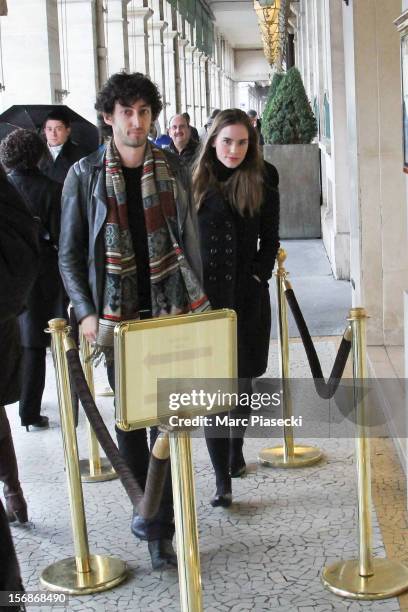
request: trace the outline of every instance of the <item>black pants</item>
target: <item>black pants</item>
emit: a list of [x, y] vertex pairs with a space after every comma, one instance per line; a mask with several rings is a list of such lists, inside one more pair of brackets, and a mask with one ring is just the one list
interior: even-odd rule
[[[126, 432], [116, 428], [119, 452], [125, 461], [143, 490], [145, 489], [146, 480], [150, 456], [150, 452], [147, 440], [147, 432], [145, 428]], [[153, 519], [139, 520], [139, 524], [143, 523], [145, 535], [144, 539], [149, 541], [159, 539], [172, 539], [175, 531], [171, 476], [170, 469], [165, 484], [162, 498], [157, 515]], [[108, 366], [107, 371], [109, 382], [113, 390], [115, 385], [114, 366]], [[159, 432], [157, 427], [150, 427], [150, 448], [152, 448]]]
[[19, 413], [22, 425], [28, 425], [38, 422], [40, 415], [42, 398], [45, 384], [46, 362], [46, 348], [31, 348], [23, 347], [22, 370], [22, 386], [19, 404]]
[[[214, 418], [212, 425], [204, 428], [207, 447], [215, 473], [217, 489], [223, 492], [227, 492], [231, 490], [230, 467], [234, 465], [242, 456], [243, 443], [246, 427], [240, 420], [248, 418], [251, 413], [251, 407], [244, 403], [239, 404], [229, 412], [217, 416], [229, 416], [233, 418], [237, 421], [237, 426], [232, 429], [227, 426], [216, 426]], [[250, 396], [252, 392], [252, 379], [239, 379], [238, 386], [238, 393]]]

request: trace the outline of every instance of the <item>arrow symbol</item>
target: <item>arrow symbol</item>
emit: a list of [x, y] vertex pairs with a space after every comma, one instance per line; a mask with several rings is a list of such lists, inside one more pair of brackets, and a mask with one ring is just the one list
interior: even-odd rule
[[166, 364], [168, 363], [175, 362], [192, 360], [204, 357], [211, 357], [213, 352], [212, 347], [200, 347], [202, 348], [180, 350], [168, 353], [154, 354], [148, 353], [144, 359], [144, 363], [147, 367]]

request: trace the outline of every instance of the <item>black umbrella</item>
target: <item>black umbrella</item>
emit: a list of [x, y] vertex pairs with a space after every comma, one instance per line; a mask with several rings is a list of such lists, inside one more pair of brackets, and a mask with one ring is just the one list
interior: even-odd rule
[[[98, 148], [99, 142], [99, 136], [96, 126], [65, 105], [14, 105], [0, 115], [0, 123], [12, 124], [14, 128], [17, 127], [40, 131], [48, 115], [51, 111], [58, 110], [62, 111], [67, 117], [71, 125], [71, 138], [85, 150], [91, 152]], [[6, 133], [2, 136], [2, 128], [0, 128], [0, 139], [7, 135]]]

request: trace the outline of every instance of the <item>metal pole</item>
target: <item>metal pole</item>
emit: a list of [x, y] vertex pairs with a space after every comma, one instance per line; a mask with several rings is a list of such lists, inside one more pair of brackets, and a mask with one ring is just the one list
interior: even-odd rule
[[178, 566], [181, 608], [181, 612], [203, 612], [202, 603], [201, 580], [195, 497], [194, 477], [192, 463], [190, 434], [186, 431], [170, 432], [170, 450], [174, 507], [178, 560]]
[[364, 383], [367, 377], [366, 336], [366, 321], [368, 317], [364, 308], [351, 308], [349, 319], [353, 333], [352, 342], [354, 390], [354, 400], [356, 419], [356, 459], [358, 494], [358, 539], [359, 555], [358, 559], [340, 561], [324, 569], [322, 575], [323, 584], [330, 590], [339, 596], [363, 600], [371, 600], [382, 599], [400, 594], [408, 589], [408, 568], [399, 562], [381, 558], [372, 558], [371, 471], [370, 444], [367, 432], [367, 419], [368, 409], [365, 395], [367, 388]]
[[69, 497], [76, 563], [78, 572], [90, 572], [89, 551], [85, 513], [79, 468], [78, 451], [73, 412], [70, 408], [70, 397], [69, 376], [66, 365], [64, 343], [66, 336], [66, 321], [55, 319], [49, 322], [52, 338], [52, 351], [55, 363], [58, 397], [60, 408], [61, 427], [63, 440]]
[[[284, 283], [287, 273], [283, 265], [286, 258], [286, 252], [281, 248], [278, 257], [278, 268], [275, 274], [276, 278], [276, 288], [278, 315], [278, 331], [279, 363], [280, 377], [282, 381], [283, 388], [282, 405], [283, 419], [292, 417], [292, 404], [290, 394], [290, 387], [288, 383], [290, 376], [289, 353], [289, 338], [287, 308]], [[283, 430], [284, 445], [283, 446], [285, 463], [290, 462], [294, 456], [294, 448], [293, 427], [284, 425]]]
[[42, 572], [41, 579], [42, 584], [51, 590], [57, 590], [69, 593], [78, 593], [84, 594], [107, 589], [123, 581], [126, 576], [126, 564], [117, 558], [89, 554], [87, 531], [82, 488], [79, 467], [78, 451], [67, 362], [64, 350], [75, 342], [67, 336], [69, 329], [64, 319], [54, 319], [49, 322], [49, 330], [52, 335], [52, 350], [56, 376], [67, 480], [70, 508], [75, 557], [59, 561], [49, 566]]
[[372, 523], [371, 508], [372, 504], [371, 481], [370, 440], [366, 434], [367, 410], [364, 394], [364, 382], [367, 377], [366, 350], [366, 311], [362, 308], [356, 308], [350, 310], [350, 320], [352, 331], [353, 377], [357, 383], [354, 388], [354, 398], [356, 410], [356, 459], [358, 494], [359, 552], [359, 576], [367, 577], [373, 575], [372, 544]]
[[[98, 482], [110, 480], [117, 478], [117, 474], [106, 457], [101, 459], [100, 454], [99, 445], [95, 433], [88, 421], [88, 438], [89, 460], [85, 459], [80, 460], [80, 468], [81, 478], [83, 482]], [[93, 371], [93, 367], [90, 361], [91, 352], [91, 348], [80, 328], [80, 355], [85, 377], [89, 388], [95, 399], [95, 393]]]
[[[282, 384], [282, 413], [283, 419], [290, 419], [293, 413], [290, 389], [290, 372], [289, 339], [287, 307], [285, 292], [291, 285], [287, 280], [288, 273], [284, 267], [286, 253], [283, 248], [280, 248], [277, 256], [278, 268], [275, 274], [276, 280], [277, 314], [278, 347], [280, 376]], [[322, 454], [318, 448], [305, 445], [294, 445], [293, 426], [284, 424], [283, 429], [283, 446], [267, 448], [260, 451], [258, 459], [261, 464], [268, 467], [274, 467], [293, 468], [310, 466], [321, 460]]]

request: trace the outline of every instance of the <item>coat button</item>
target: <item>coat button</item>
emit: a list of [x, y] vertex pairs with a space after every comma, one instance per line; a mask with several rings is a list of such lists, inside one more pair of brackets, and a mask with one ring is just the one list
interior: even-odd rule
[[210, 261], [209, 264], [210, 267], [215, 268], [217, 267], [217, 263], [214, 261]]
[[210, 250], [210, 254], [215, 255], [213, 254], [217, 254], [217, 252], [218, 252], [216, 248], [211, 248]]
[[226, 274], [225, 277], [225, 278], [227, 281], [231, 281], [232, 280], [232, 276], [230, 274]]
[[217, 277], [214, 275], [210, 275], [209, 277], [209, 281], [212, 282], [216, 281]]
[[225, 248], [225, 253], [228, 255], [232, 254], [233, 250], [231, 248], [227, 248], [226, 250]]
[[231, 228], [232, 227], [232, 223], [230, 221], [226, 221], [225, 224], [225, 225], [227, 228]]
[[232, 267], [233, 264], [231, 260], [227, 260], [226, 259], [225, 264], [227, 267]]
[[211, 238], [212, 241], [218, 241], [218, 236], [216, 235], [212, 235]]
[[231, 241], [232, 239], [232, 235], [230, 234], [226, 234], [225, 238], [226, 238], [227, 241]]

